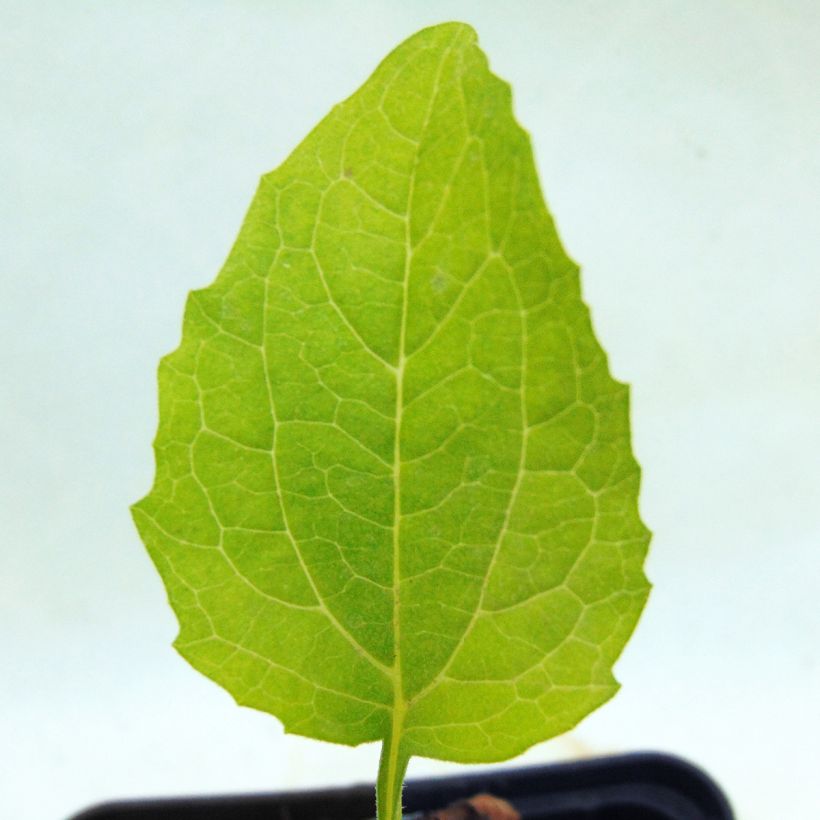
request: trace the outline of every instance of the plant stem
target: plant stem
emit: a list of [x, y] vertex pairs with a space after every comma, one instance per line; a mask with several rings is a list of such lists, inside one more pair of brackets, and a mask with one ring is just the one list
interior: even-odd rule
[[402, 787], [410, 756], [401, 751], [400, 744], [401, 732], [393, 732], [383, 742], [379, 766], [376, 792], [377, 802], [377, 820], [402, 820]]

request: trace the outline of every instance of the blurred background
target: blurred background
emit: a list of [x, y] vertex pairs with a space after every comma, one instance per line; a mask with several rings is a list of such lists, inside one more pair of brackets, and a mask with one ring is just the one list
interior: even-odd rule
[[[616, 377], [632, 383], [634, 445], [644, 469], [642, 513], [655, 534], [648, 570], [655, 587], [644, 617], [615, 671], [624, 689], [567, 736], [532, 749], [516, 764], [650, 748], [681, 754], [705, 768], [723, 784], [743, 820], [816, 819], [820, 752], [820, 251], [818, 247], [820, 6], [811, 0], [708, 0], [588, 2], [196, 2], [136, 0], [102, 3], [53, 1], [0, 3], [0, 737], [0, 814], [16, 820], [59, 820], [93, 802], [116, 797], [286, 789], [374, 779], [378, 748], [342, 748], [284, 735], [275, 718], [236, 707], [226, 693], [188, 667], [169, 647], [177, 629], [164, 590], [131, 524], [128, 508], [152, 483], [157, 360], [177, 345], [185, 294], [213, 279], [235, 236], [260, 174], [276, 166], [330, 107], [356, 89], [390, 48], [422, 26], [455, 18], [473, 24], [496, 72], [513, 83], [518, 118], [531, 133], [546, 195], [568, 250], [583, 267], [584, 293]], [[454, 766], [414, 759], [410, 776], [452, 771]]]

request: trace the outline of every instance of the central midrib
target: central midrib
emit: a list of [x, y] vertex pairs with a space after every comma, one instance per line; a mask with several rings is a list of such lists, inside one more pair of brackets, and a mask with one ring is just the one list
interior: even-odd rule
[[[394, 773], [399, 764], [401, 739], [407, 710], [407, 702], [404, 695], [401, 660], [400, 586], [401, 582], [400, 542], [401, 502], [401, 437], [403, 406], [403, 384], [406, 361], [406, 338], [409, 282], [414, 248], [412, 238], [412, 209], [420, 148], [432, 114], [444, 66], [453, 44], [444, 51], [436, 73], [429, 104], [420, 133], [419, 146], [416, 150], [409, 178], [405, 222], [405, 253], [402, 294], [402, 305], [398, 349], [398, 358], [395, 372], [396, 384], [393, 468], [393, 635], [393, 708], [389, 754], [389, 770]], [[397, 797], [393, 793], [395, 779], [390, 776], [388, 784], [388, 800], [391, 806]]]

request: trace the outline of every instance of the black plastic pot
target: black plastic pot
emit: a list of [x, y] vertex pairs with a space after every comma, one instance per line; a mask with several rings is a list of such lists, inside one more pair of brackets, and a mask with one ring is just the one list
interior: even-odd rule
[[[468, 775], [407, 782], [404, 803], [407, 813], [436, 809], [479, 792], [488, 792], [511, 801], [525, 820], [732, 820], [733, 814], [720, 788], [703, 771], [676, 757], [653, 753], [642, 753], [547, 766], [490, 770]], [[75, 816], [72, 820], [364, 820], [374, 815], [374, 789], [368, 785], [318, 791], [226, 797], [158, 799], [101, 804]]]

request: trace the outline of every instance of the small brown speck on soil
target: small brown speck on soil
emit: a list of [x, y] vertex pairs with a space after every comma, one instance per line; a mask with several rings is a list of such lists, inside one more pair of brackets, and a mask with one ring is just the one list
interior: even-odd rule
[[520, 815], [510, 804], [499, 798], [486, 794], [479, 794], [467, 800], [458, 801], [443, 809], [424, 815], [424, 820], [520, 820]]

